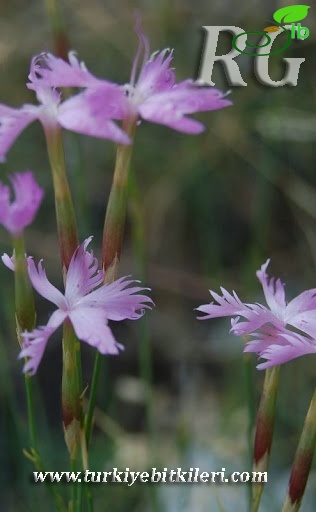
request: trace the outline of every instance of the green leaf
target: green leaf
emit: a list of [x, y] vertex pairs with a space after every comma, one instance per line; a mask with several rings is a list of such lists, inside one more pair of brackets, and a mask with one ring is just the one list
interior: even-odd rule
[[284, 7], [276, 11], [273, 16], [274, 20], [279, 23], [288, 23], [297, 22], [303, 20], [307, 16], [310, 6], [304, 5], [291, 5], [293, 6]]

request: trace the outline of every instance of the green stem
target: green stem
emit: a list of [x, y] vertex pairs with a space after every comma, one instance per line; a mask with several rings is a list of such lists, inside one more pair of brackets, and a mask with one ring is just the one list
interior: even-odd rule
[[305, 420], [303, 428], [295, 456], [293, 464], [288, 488], [288, 492], [281, 512], [296, 512], [300, 509], [301, 503], [305, 490], [314, 454], [316, 441], [316, 390], [315, 388], [313, 395]]
[[80, 237], [80, 233], [92, 233], [93, 231], [92, 227], [93, 223], [91, 217], [91, 211], [89, 203], [89, 193], [88, 180], [90, 179], [89, 174], [87, 176], [87, 171], [84, 160], [83, 147], [81, 141], [80, 135], [72, 132], [67, 132], [67, 144], [72, 157], [70, 171], [77, 175], [73, 183], [73, 193], [75, 200], [77, 216], [80, 218], [79, 235]]
[[[115, 278], [117, 267], [120, 257], [122, 246], [125, 226], [126, 208], [128, 188], [128, 178], [129, 166], [132, 152], [133, 144], [128, 145], [118, 145], [114, 172], [112, 184], [104, 222], [102, 248], [102, 264], [105, 271], [105, 282], [112, 282]], [[90, 395], [87, 414], [84, 423], [86, 444], [88, 448], [90, 442], [93, 426], [93, 419], [96, 400], [96, 392], [99, 379], [101, 363], [101, 356], [99, 352], [96, 353]], [[123, 123], [123, 128], [132, 140], [133, 139], [136, 127], [136, 118], [126, 119]], [[86, 494], [89, 510], [93, 509], [91, 496], [87, 491]]]
[[[71, 499], [70, 510], [72, 512], [80, 512], [80, 501], [78, 497], [79, 486], [77, 482], [73, 482], [72, 485]], [[70, 468], [72, 472], [76, 472], [77, 469], [76, 460], [72, 459]]]
[[80, 441], [81, 406], [81, 398], [80, 394], [77, 361], [77, 352], [79, 344], [70, 321], [68, 319], [64, 321], [63, 346], [63, 363], [62, 386], [62, 405], [64, 430], [66, 443], [72, 465], [76, 459], [77, 451]]
[[48, 152], [52, 173], [54, 188], [57, 226], [59, 241], [60, 251], [64, 274], [67, 270], [71, 259], [78, 245], [77, 227], [74, 209], [70, 190], [66, 174], [64, 154], [61, 130], [59, 125], [45, 126], [45, 132]]
[[[106, 272], [105, 281], [110, 282], [114, 280], [121, 252], [125, 225], [126, 209], [128, 190], [128, 181], [129, 167], [133, 146], [132, 142], [130, 145], [118, 145], [114, 172], [110, 195], [106, 211], [103, 231], [102, 254], [102, 264]], [[100, 373], [101, 357], [97, 351], [95, 359], [88, 410], [85, 423], [86, 441], [88, 446], [90, 441], [93, 424], [93, 417], [96, 399], [96, 391]], [[123, 123], [123, 128], [132, 140], [135, 133], [136, 125], [136, 118], [126, 119]]]
[[[274, 428], [276, 404], [276, 400], [278, 388], [279, 376], [279, 365], [266, 370], [262, 394], [257, 417], [254, 450], [254, 460], [253, 471], [266, 472], [268, 469]], [[264, 483], [254, 483], [252, 489], [252, 512], [257, 512], [259, 508], [264, 487]]]
[[85, 483], [85, 492], [86, 498], [87, 512], [93, 512], [94, 510], [92, 495], [91, 490], [91, 484], [87, 483]]
[[[146, 280], [145, 231], [145, 217], [143, 209], [139, 190], [136, 179], [135, 173], [131, 170], [129, 181], [130, 204], [131, 218], [134, 246], [136, 257], [138, 277], [142, 280]], [[140, 331], [139, 358], [140, 370], [140, 374], [146, 388], [146, 414], [147, 426], [150, 437], [152, 440], [154, 431], [152, 389], [152, 355], [148, 325], [147, 315], [139, 321], [137, 325]]]
[[56, 55], [66, 60], [68, 56], [69, 46], [67, 35], [64, 26], [63, 19], [59, 7], [58, 0], [45, 0], [45, 5], [51, 26], [53, 36], [55, 52]]
[[152, 354], [148, 324], [146, 316], [139, 321], [140, 338], [139, 349], [140, 375], [145, 386], [146, 412], [146, 418], [147, 428], [151, 444], [152, 450], [154, 450], [156, 445], [154, 440], [155, 438], [155, 427], [153, 411], [153, 405], [152, 382], [153, 378], [152, 371]]
[[36, 317], [35, 308], [33, 289], [28, 276], [27, 262], [25, 254], [25, 246], [23, 234], [13, 236], [13, 242], [15, 262], [15, 270], [14, 274], [15, 284], [15, 303], [18, 339], [20, 346], [21, 344], [20, 334], [25, 330], [30, 331], [34, 329]]
[[[145, 399], [146, 421], [147, 430], [149, 438], [152, 461], [156, 465], [157, 455], [156, 448], [157, 444], [156, 439], [156, 433], [153, 409], [154, 402], [153, 397], [152, 351], [148, 320], [147, 316], [145, 316], [137, 322], [137, 327], [139, 331], [139, 345], [138, 352], [139, 360], [140, 376], [145, 387]], [[145, 216], [136, 177], [132, 169], [129, 178], [129, 186], [131, 221], [132, 227], [134, 246], [136, 257], [138, 277], [142, 280], [146, 280], [146, 256], [145, 233]], [[150, 495], [150, 499], [153, 511], [158, 512], [160, 508], [159, 496], [156, 487], [149, 488]]]
[[[124, 233], [126, 212], [128, 189], [128, 183], [129, 167], [133, 146], [133, 142], [129, 145], [119, 144], [117, 148], [116, 162], [114, 171], [113, 180], [106, 212], [103, 232], [102, 255], [103, 266], [107, 274], [106, 282], [110, 282], [115, 279], [116, 267], [120, 258]], [[133, 118], [123, 121], [123, 128], [132, 140], [134, 136], [136, 127], [136, 119]]]
[[[77, 225], [73, 203], [66, 173], [61, 127], [56, 123], [52, 124], [46, 123], [44, 127], [48, 152], [52, 173], [54, 189], [56, 217], [60, 252], [63, 270], [64, 281], [72, 257], [78, 245]], [[80, 346], [69, 319], [64, 322], [63, 345], [62, 403], [62, 408], [65, 439], [70, 458], [71, 465], [75, 463], [77, 456], [77, 452], [80, 441], [80, 427], [82, 419], [81, 396], [81, 385], [82, 381], [80, 351]], [[77, 506], [78, 510], [81, 506], [80, 499]]]
[[[251, 354], [245, 353], [244, 356], [244, 376], [246, 393], [246, 397], [248, 413], [247, 441], [248, 453], [248, 463], [250, 469], [252, 465], [253, 451], [253, 432], [255, 420], [254, 395], [253, 376], [252, 365], [252, 361]], [[248, 488], [249, 510], [251, 510], [252, 493], [251, 484], [249, 482]]]
[[[33, 290], [28, 275], [27, 262], [25, 254], [25, 246], [23, 233], [13, 237], [13, 241], [15, 261], [15, 270], [14, 274], [15, 282], [15, 303], [17, 330], [18, 342], [22, 346], [21, 332], [26, 331], [32, 331], [35, 326], [36, 316]], [[36, 451], [36, 424], [35, 420], [32, 382], [30, 377], [25, 374], [25, 383], [27, 402], [28, 420], [29, 434], [31, 447]]]
[[25, 374], [25, 383], [27, 402], [28, 420], [29, 434], [31, 446], [35, 449], [37, 444], [36, 439], [36, 429], [34, 409], [33, 390], [33, 385], [32, 378]]
[[93, 376], [92, 378], [90, 396], [86, 418], [85, 427], [86, 441], [88, 447], [90, 442], [92, 432], [93, 422], [94, 411], [96, 400], [96, 394], [97, 386], [99, 378], [102, 359], [101, 354], [97, 351], [96, 353], [93, 372]]

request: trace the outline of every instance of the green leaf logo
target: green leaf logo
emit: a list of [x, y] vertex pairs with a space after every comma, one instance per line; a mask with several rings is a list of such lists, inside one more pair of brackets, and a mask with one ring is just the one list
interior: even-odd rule
[[297, 22], [303, 20], [307, 16], [310, 6], [304, 5], [291, 5], [293, 6], [284, 7], [276, 11], [273, 16], [274, 20], [278, 23], [290, 23]]

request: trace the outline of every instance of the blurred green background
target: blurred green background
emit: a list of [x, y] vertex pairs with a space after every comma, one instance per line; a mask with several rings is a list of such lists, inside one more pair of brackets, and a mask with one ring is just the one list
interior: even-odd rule
[[[198, 115], [208, 129], [200, 136], [189, 136], [159, 125], [143, 122], [138, 128], [132, 163], [133, 178], [120, 274], [141, 277], [151, 289], [156, 308], [140, 322], [112, 325], [118, 339], [126, 348], [119, 357], [103, 360], [90, 469], [100, 472], [110, 468], [197, 467], [207, 471], [241, 471], [250, 469], [247, 441], [250, 420], [241, 340], [229, 335], [230, 322], [226, 319], [198, 323], [194, 308], [211, 300], [207, 289], [233, 288], [245, 302], [263, 302], [262, 291], [254, 272], [270, 257], [269, 273], [285, 281], [288, 300], [306, 288], [316, 287], [316, 185], [315, 162], [316, 121], [315, 102], [315, 14], [313, 5], [305, 22], [311, 31], [308, 40], [292, 43], [285, 57], [304, 57], [296, 87], [267, 87], [257, 82], [253, 70], [253, 58], [241, 55], [239, 63], [247, 87], [229, 87], [222, 69], [213, 70], [217, 88], [230, 92], [234, 107]], [[263, 30], [276, 9], [295, 2], [228, 1], [125, 1], [71, 0], [58, 3], [70, 47], [95, 75], [120, 83], [127, 83], [138, 42], [133, 29], [135, 8], [140, 12], [153, 51], [173, 47], [177, 80], [198, 76], [204, 36], [203, 25], [234, 25], [250, 30]], [[54, 510], [45, 487], [31, 482], [32, 465], [21, 453], [28, 445], [25, 395], [15, 333], [13, 306], [13, 282], [11, 273], [5, 267], [0, 268], [1, 289], [0, 400], [0, 443], [2, 459], [0, 509], [6, 511]], [[56, 51], [52, 18], [55, 2], [3, 0], [0, 5], [0, 102], [13, 106], [37, 101], [25, 86], [31, 57], [43, 51]], [[193, 485], [135, 486], [94, 484], [95, 511], [218, 511], [220, 502], [225, 510], [246, 511], [247, 485]], [[290, 468], [302, 423], [313, 391], [316, 361], [313, 355], [287, 364], [281, 370], [275, 437], [269, 479], [261, 510], [279, 511], [285, 495]], [[114, 143], [65, 132], [66, 158], [82, 240], [94, 234], [93, 249], [99, 256], [104, 215], [115, 161]], [[46, 197], [34, 224], [27, 231], [27, 249], [37, 260], [43, 257], [49, 278], [61, 287], [61, 281], [50, 171], [41, 126], [35, 122], [17, 139], [0, 171], [3, 181], [13, 171], [33, 169]], [[68, 470], [67, 454], [63, 441], [60, 407], [61, 350], [60, 335], [48, 347], [35, 381], [41, 452], [48, 471]], [[152, 356], [152, 421], [150, 436], [146, 424], [146, 386], [140, 376], [141, 358], [149, 340]], [[256, 357], [251, 358], [252, 411], [256, 410], [261, 393], [263, 374], [255, 369]], [[302, 507], [303, 512], [314, 512], [316, 500], [316, 476], [312, 472]], [[270, 78], [280, 80], [284, 74], [283, 53], [270, 59]], [[83, 346], [84, 383], [90, 383], [94, 352]], [[46, 323], [52, 311], [48, 302], [38, 300], [38, 324]], [[1, 253], [11, 251], [9, 236], [2, 228], [0, 234]], [[68, 493], [66, 484], [60, 492]]]

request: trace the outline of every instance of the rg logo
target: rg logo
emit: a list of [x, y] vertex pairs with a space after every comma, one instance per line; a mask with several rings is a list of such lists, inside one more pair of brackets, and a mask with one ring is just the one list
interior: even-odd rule
[[[212, 86], [216, 85], [212, 82], [212, 75], [214, 63], [219, 61], [223, 64], [225, 72], [229, 85], [234, 86], [246, 86], [247, 84], [242, 77], [237, 63], [235, 59], [240, 53], [248, 55], [254, 56], [254, 72], [258, 81], [265, 85], [273, 87], [279, 87], [285, 85], [296, 86], [301, 65], [305, 60], [305, 58], [284, 58], [283, 60], [286, 64], [286, 71], [282, 80], [274, 81], [270, 78], [268, 71], [269, 56], [280, 53], [287, 49], [293, 39], [305, 40], [309, 35], [309, 29], [296, 22], [306, 17], [309, 6], [303, 5], [293, 5], [295, 6], [285, 7], [276, 11], [273, 16], [275, 25], [270, 26], [266, 28], [261, 32], [245, 32], [240, 27], [232, 26], [206, 26], [202, 27], [206, 30], [206, 41], [203, 49], [199, 80]], [[232, 45], [232, 49], [226, 54], [217, 56], [216, 52], [219, 35], [222, 32], [228, 32], [233, 34]], [[280, 49], [272, 50], [273, 43], [280, 33], [286, 34], [286, 41]], [[248, 35], [258, 34], [262, 36], [257, 45], [248, 42]], [[291, 24], [284, 25], [287, 22], [291, 22]]]

